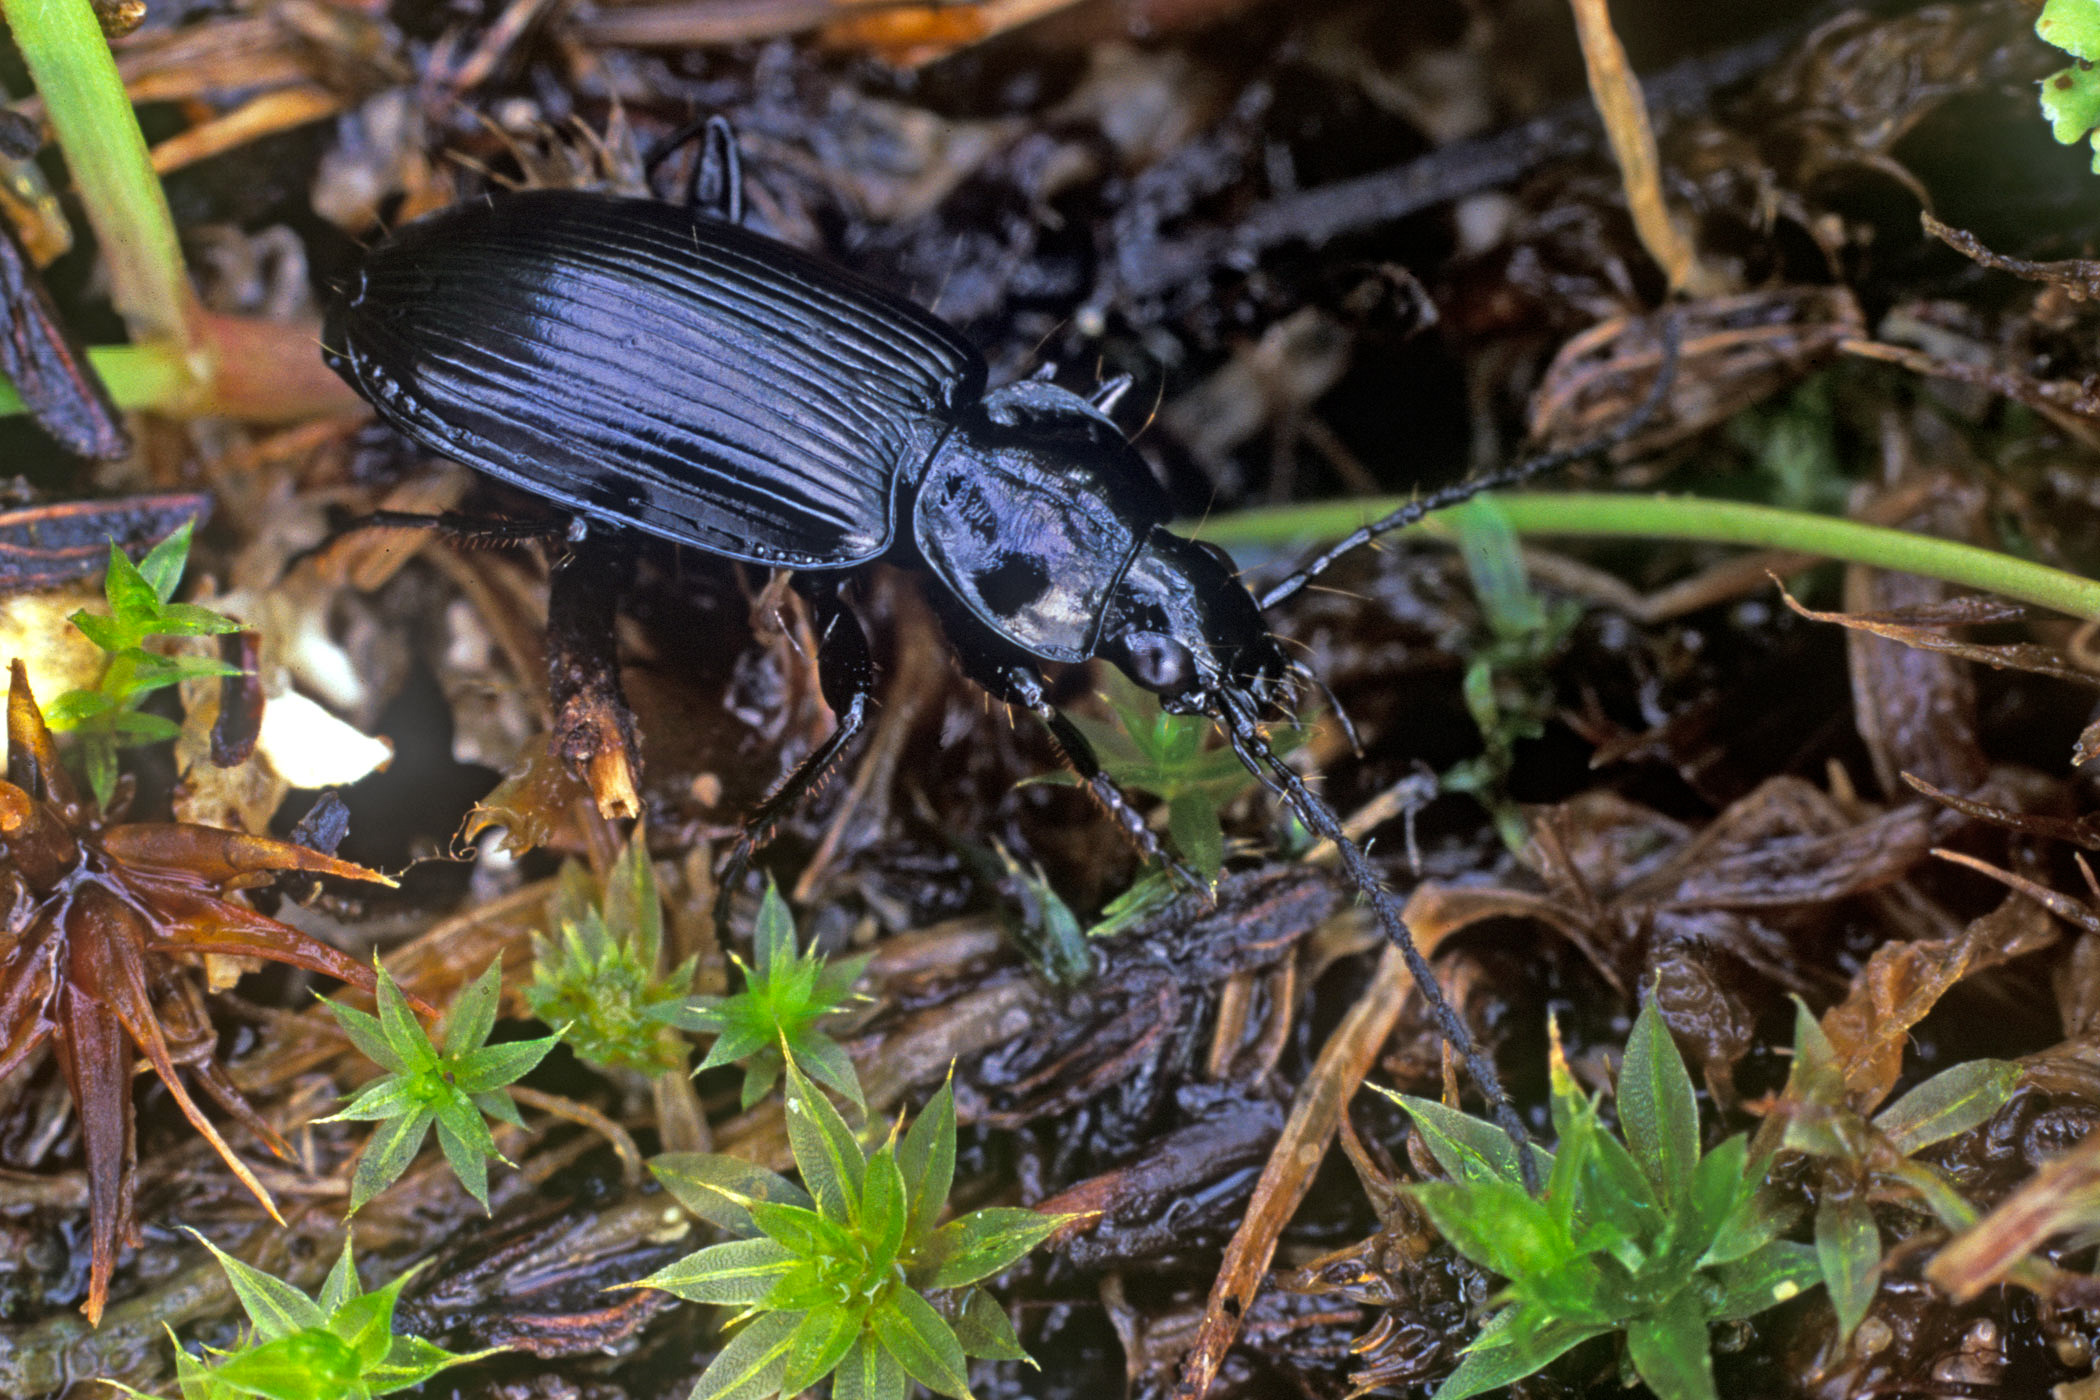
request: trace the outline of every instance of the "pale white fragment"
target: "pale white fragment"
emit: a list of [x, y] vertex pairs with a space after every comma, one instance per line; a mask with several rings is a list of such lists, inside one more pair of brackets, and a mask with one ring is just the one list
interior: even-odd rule
[[394, 752], [386, 738], [367, 736], [310, 699], [294, 691], [267, 698], [256, 748], [284, 780], [297, 789], [348, 785], [388, 765]]

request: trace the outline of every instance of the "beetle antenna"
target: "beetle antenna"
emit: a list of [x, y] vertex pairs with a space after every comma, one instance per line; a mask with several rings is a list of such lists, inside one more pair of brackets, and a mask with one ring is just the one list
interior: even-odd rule
[[1463, 1062], [1488, 1103], [1494, 1118], [1513, 1144], [1526, 1188], [1536, 1196], [1542, 1187], [1529, 1136], [1491, 1060], [1478, 1047], [1466, 1025], [1444, 997], [1431, 968], [1418, 947], [1392, 895], [1358, 844], [1348, 835], [1334, 810], [1307, 787], [1298, 773], [1279, 758], [1262, 735], [1257, 717], [1244, 697], [1220, 696], [1226, 737], [1241, 763], [1270, 789], [1279, 793], [1312, 831], [1333, 843], [1351, 880], [1372, 907], [1387, 939], [1400, 953], [1443, 1038]]
[[1290, 597], [1351, 551], [1383, 535], [1412, 525], [1431, 513], [1464, 502], [1485, 491], [1509, 487], [1530, 478], [1612, 450], [1643, 430], [1669, 395], [1678, 370], [1681, 327], [1677, 313], [1672, 312], [1664, 316], [1660, 330], [1661, 350], [1656, 376], [1642, 402], [1598, 437], [1575, 447], [1539, 454], [1506, 468], [1452, 484], [1419, 497], [1382, 518], [1356, 530], [1267, 591], [1258, 604], [1265, 611]]

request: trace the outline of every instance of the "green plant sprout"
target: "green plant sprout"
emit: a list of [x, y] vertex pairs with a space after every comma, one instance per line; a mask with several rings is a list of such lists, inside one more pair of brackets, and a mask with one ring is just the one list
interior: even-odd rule
[[49, 728], [77, 736], [82, 764], [98, 803], [107, 808], [116, 788], [119, 748], [172, 740], [181, 733], [180, 724], [166, 717], [139, 712], [138, 705], [149, 694], [182, 681], [241, 674], [239, 669], [215, 658], [162, 654], [144, 649], [151, 638], [209, 636], [240, 631], [242, 624], [208, 608], [171, 602], [185, 569], [194, 523], [192, 519], [154, 546], [136, 565], [112, 543], [104, 588], [108, 616], [78, 610], [70, 621], [109, 657], [97, 686], [64, 692], [43, 708]]
[[2074, 145], [2091, 137], [2094, 150], [2093, 171], [2100, 174], [2100, 79], [2091, 65], [2100, 57], [2100, 0], [2048, 0], [2036, 22], [2035, 33], [2044, 41], [2069, 53], [2077, 62], [2046, 77], [2040, 82], [2040, 103], [2045, 118], [2051, 122], [2054, 137], [2061, 145]]
[[[954, 1171], [956, 1128], [952, 1089], [944, 1084], [900, 1141], [897, 1130], [870, 1156], [829, 1101], [791, 1061], [787, 1073], [786, 1126], [802, 1186], [741, 1159], [711, 1154], [668, 1154], [650, 1162], [654, 1174], [688, 1210], [739, 1238], [708, 1246], [638, 1282], [685, 1299], [740, 1308], [728, 1325], [737, 1329], [691, 1391], [690, 1400], [749, 1400], [798, 1395], [831, 1374], [833, 1400], [904, 1400], [912, 1381], [942, 1395], [968, 1400], [967, 1358], [1029, 1361], [1002, 1307], [977, 1284], [1018, 1261], [1072, 1218], [1013, 1208], [983, 1209], [939, 1225]], [[946, 1310], [936, 1308], [928, 1293], [945, 1294]]]
[[1874, 1105], [1849, 1092], [1837, 1052], [1814, 1016], [1797, 1000], [1795, 1048], [1787, 1086], [1775, 1114], [1783, 1125], [1781, 1146], [1817, 1158], [1823, 1170], [1813, 1234], [1821, 1276], [1838, 1317], [1840, 1346], [1847, 1342], [1864, 1318], [1878, 1288], [1883, 1245], [1871, 1206], [1876, 1199], [1922, 1203], [1950, 1232], [1973, 1226], [1979, 1215], [1938, 1169], [1914, 1159], [1916, 1152], [1982, 1125], [2009, 1100], [2020, 1078], [2020, 1066], [2008, 1061], [1981, 1059], [1952, 1066], [1913, 1088], [1869, 1120]]
[[816, 947], [800, 953], [793, 919], [777, 890], [769, 883], [758, 913], [753, 936], [755, 968], [730, 954], [744, 975], [746, 990], [730, 996], [693, 998], [677, 1022], [685, 1029], [713, 1033], [717, 1038], [695, 1073], [738, 1062], [745, 1068], [741, 1105], [748, 1109], [765, 1097], [779, 1080], [784, 1066], [794, 1064], [866, 1113], [860, 1082], [849, 1055], [819, 1024], [846, 1003], [869, 958], [863, 955], [826, 962]]
[[[1101, 695], [1115, 717], [1109, 722], [1076, 713], [1069, 718], [1094, 748], [1103, 772], [1123, 788], [1152, 794], [1167, 803], [1167, 830], [1178, 854], [1206, 878], [1214, 880], [1222, 869], [1226, 850], [1220, 810], [1259, 781], [1226, 746], [1206, 746], [1215, 725], [1205, 716], [1168, 714], [1155, 697], [1115, 670], [1105, 671]], [[1271, 747], [1281, 756], [1302, 745], [1308, 734], [1303, 728], [1279, 726], [1271, 732]], [[1078, 781], [1071, 773], [1059, 772], [1034, 780], [1071, 785]], [[1163, 872], [1155, 872], [1165, 889]]]
[[522, 1127], [519, 1111], [503, 1088], [529, 1073], [560, 1039], [560, 1033], [533, 1040], [487, 1045], [500, 1000], [501, 970], [499, 961], [460, 993], [448, 1015], [442, 1051], [421, 1026], [385, 967], [378, 967], [377, 1016], [332, 1001], [325, 1003], [354, 1045], [388, 1072], [365, 1087], [343, 1110], [319, 1122], [364, 1121], [378, 1123], [358, 1162], [348, 1209], [351, 1214], [404, 1174], [434, 1126], [445, 1158], [465, 1189], [487, 1210], [487, 1161], [502, 1160], [484, 1116]]
[[1541, 737], [1554, 706], [1547, 666], [1582, 613], [1579, 605], [1566, 599], [1549, 606], [1530, 585], [1516, 536], [1498, 506], [1488, 497], [1477, 497], [1447, 512], [1487, 625], [1488, 640], [1472, 652], [1462, 683], [1462, 696], [1483, 740], [1483, 752], [1454, 766], [1439, 779], [1443, 790], [1471, 794], [1488, 810], [1506, 847], [1521, 851], [1531, 838], [1528, 823], [1504, 790], [1514, 765], [1517, 742]]
[[[395, 1335], [392, 1319], [401, 1287], [423, 1266], [417, 1265], [374, 1292], [361, 1291], [347, 1231], [341, 1254], [316, 1298], [229, 1255], [197, 1231], [190, 1230], [222, 1267], [253, 1328], [250, 1341], [207, 1364], [176, 1343], [177, 1383], [182, 1400], [364, 1400], [416, 1387], [446, 1368], [493, 1354], [495, 1349], [468, 1354], [453, 1354], [419, 1337]], [[137, 1400], [152, 1400], [120, 1382], [106, 1383]]]
[[534, 1015], [551, 1026], [565, 1026], [564, 1040], [580, 1058], [600, 1068], [652, 1074], [683, 1069], [688, 1051], [675, 1029], [687, 1004], [695, 963], [691, 958], [667, 974], [661, 973], [662, 903], [639, 824], [608, 874], [601, 901], [585, 868], [573, 862], [563, 868], [550, 914], [554, 934], [534, 934], [534, 976], [524, 995]]
[[1454, 1250], [1507, 1280], [1489, 1319], [1433, 1400], [1461, 1400], [1530, 1376], [1581, 1341], [1623, 1331], [1625, 1381], [1641, 1380], [1662, 1400], [1717, 1400], [1707, 1329], [1715, 1322], [1746, 1318], [1796, 1296], [1820, 1280], [1813, 1249], [1776, 1238], [1782, 1223], [1758, 1201], [1766, 1161], [1751, 1161], [1741, 1134], [1701, 1155], [1696, 1100], [1684, 1063], [1651, 1001], [1636, 1018], [1620, 1072], [1616, 1103], [1624, 1141], [1603, 1129], [1596, 1102], [1580, 1093], [1553, 1034], [1550, 1111], [1559, 1139], [1555, 1153], [1533, 1148], [1546, 1185], [1537, 1198], [1525, 1190], [1513, 1145], [1499, 1127], [1433, 1101], [1388, 1093], [1408, 1111], [1423, 1142], [1450, 1179], [1407, 1187]]

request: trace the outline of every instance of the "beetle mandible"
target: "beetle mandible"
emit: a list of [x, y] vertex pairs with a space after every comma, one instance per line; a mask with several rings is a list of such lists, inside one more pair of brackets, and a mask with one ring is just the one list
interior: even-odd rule
[[[522, 191], [452, 207], [407, 225], [373, 248], [328, 311], [324, 357], [390, 423], [430, 449], [550, 500], [588, 522], [636, 528], [731, 559], [795, 569], [817, 626], [820, 687], [837, 720], [833, 734], [754, 812], [728, 864], [727, 889], [765, 831], [821, 782], [868, 723], [874, 679], [866, 637], [839, 593], [849, 571], [881, 559], [918, 571], [964, 672], [993, 696], [1040, 717], [1073, 768], [1149, 858], [1165, 859], [1157, 839], [1050, 701], [1042, 665], [1105, 659], [1177, 713], [1210, 716], [1241, 761], [1337, 851], [1408, 966], [1438, 1023], [1533, 1170], [1521, 1124], [1491, 1065], [1443, 997], [1382, 879], [1331, 809], [1271, 748], [1262, 729], [1309, 676], [1287, 657], [1261, 616], [1352, 547], [1441, 506], [1580, 454], [1561, 454], [1433, 494], [1353, 535], [1256, 601], [1223, 550], [1170, 532], [1168, 496], [1107, 413], [1121, 383], [1087, 398], [1038, 379], [989, 390], [984, 358], [939, 318], [868, 280], [741, 226], [734, 134], [716, 118], [702, 164], [717, 192], [686, 205], [573, 190]], [[1661, 393], [1675, 355], [1667, 343], [1665, 367], [1637, 421]]]

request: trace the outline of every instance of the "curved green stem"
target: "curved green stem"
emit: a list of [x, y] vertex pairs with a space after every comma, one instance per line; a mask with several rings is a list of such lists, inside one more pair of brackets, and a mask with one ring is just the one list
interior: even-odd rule
[[0, 0], [0, 9], [40, 95], [51, 126], [95, 231], [110, 275], [112, 298], [138, 341], [165, 340], [187, 347], [192, 341], [190, 321], [194, 305], [173, 220], [133, 110], [89, 0]]
[[[156, 409], [171, 412], [188, 406], [195, 394], [189, 360], [173, 344], [158, 342], [150, 344], [90, 347], [88, 358], [119, 409]], [[0, 377], [0, 417], [22, 413], [25, 408], [14, 386]]]
[[[1855, 521], [1747, 503], [1680, 496], [1531, 492], [1494, 497], [1507, 523], [1520, 534], [1645, 538], [1744, 545], [1808, 554], [1931, 577], [2087, 619], [2100, 620], [2100, 582], [1982, 548]], [[1405, 500], [1390, 497], [1252, 510], [1208, 519], [1201, 528], [1202, 537], [1223, 545], [1282, 545], [1335, 538], [1401, 507]], [[1413, 529], [1421, 534], [1449, 536], [1449, 528], [1432, 516]]]

